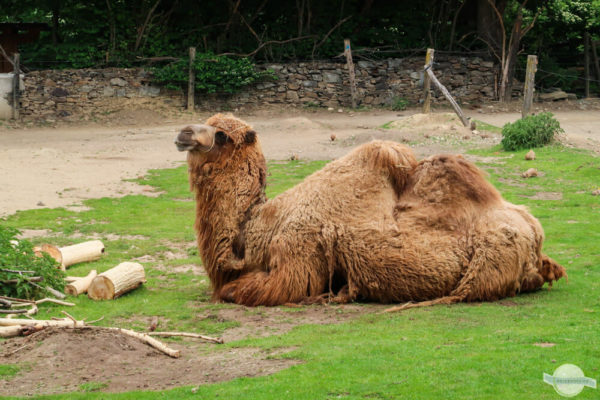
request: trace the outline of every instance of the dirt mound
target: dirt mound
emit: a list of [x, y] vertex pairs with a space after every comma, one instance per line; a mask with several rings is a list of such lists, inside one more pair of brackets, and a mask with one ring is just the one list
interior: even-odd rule
[[452, 113], [433, 113], [425, 114], [419, 113], [392, 122], [387, 125], [390, 129], [408, 130], [412, 131], [421, 129], [424, 132], [432, 136], [441, 134], [462, 137], [465, 135], [469, 135], [472, 133], [469, 128], [464, 127], [458, 116]]
[[[182, 358], [173, 359], [137, 340], [114, 332], [93, 330], [46, 330], [32, 337], [11, 339], [2, 343], [3, 364], [20, 364], [20, 371], [0, 386], [0, 396], [24, 396], [81, 391], [91, 387], [108, 392], [118, 392], [136, 390], [161, 390], [186, 385], [196, 385], [234, 379], [238, 377], [251, 377], [271, 374], [300, 362], [287, 359], [272, 359], [274, 354], [251, 348], [222, 349], [212, 344], [193, 342], [171, 341], [168, 346], [182, 350]], [[204, 355], [197, 356], [201, 349]]]

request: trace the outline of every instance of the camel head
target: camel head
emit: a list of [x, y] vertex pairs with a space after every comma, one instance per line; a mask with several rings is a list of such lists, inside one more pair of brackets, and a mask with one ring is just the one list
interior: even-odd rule
[[179, 151], [187, 151], [197, 156], [203, 157], [207, 159], [215, 158], [219, 155], [243, 146], [251, 145], [257, 142], [256, 132], [251, 127], [242, 121], [230, 115], [216, 114], [208, 119], [205, 124], [199, 124], [189, 125], [183, 128], [175, 139], [175, 144]]

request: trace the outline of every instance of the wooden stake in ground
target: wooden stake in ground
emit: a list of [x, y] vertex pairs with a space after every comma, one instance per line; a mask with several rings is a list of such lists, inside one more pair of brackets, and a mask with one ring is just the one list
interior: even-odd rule
[[86, 276], [78, 279], [70, 284], [66, 285], [65, 290], [66, 293], [73, 296], [78, 296], [79, 294], [86, 293], [90, 285], [93, 280], [97, 275], [97, 270], [93, 270]]
[[529, 115], [531, 109], [533, 97], [535, 78], [535, 74], [537, 70], [537, 56], [533, 55], [528, 55], [525, 81], [524, 90], [524, 99], [522, 111], [522, 116], [523, 118]]
[[144, 269], [141, 264], [132, 262], [124, 262], [94, 278], [88, 289], [88, 296], [94, 300], [107, 300], [116, 298], [136, 288], [146, 281]]
[[193, 111], [195, 106], [195, 78], [194, 65], [196, 54], [196, 47], [189, 47], [189, 75], [188, 88], [187, 105], [187, 109]]
[[[423, 108], [422, 112], [426, 114], [431, 112], [431, 92], [430, 88], [431, 84], [430, 78], [428, 74], [425, 74], [423, 83], [424, 87], [424, 99]], [[426, 54], [425, 67], [432, 65], [433, 61], [434, 53], [434, 49], [428, 48]]]
[[455, 112], [459, 117], [464, 126], [470, 128], [471, 126], [469, 119], [465, 116], [457, 102], [454, 99], [449, 92], [438, 80], [431, 69], [431, 66], [427, 66], [425, 69], [426, 73], [430, 78], [431, 80], [438, 88], [444, 95], [451, 104]]
[[346, 57], [348, 73], [349, 73], [349, 81], [351, 94], [351, 98], [352, 108], [356, 108], [357, 106], [356, 84], [355, 79], [355, 71], [352, 56], [351, 48], [349, 39], [344, 39], [344, 53]]
[[54, 259], [61, 264], [61, 269], [66, 271], [66, 267], [79, 263], [98, 260], [101, 257], [105, 250], [104, 244], [99, 240], [94, 240], [59, 248], [49, 244], [44, 244], [40, 246], [36, 246], [34, 250], [38, 255], [42, 252], [48, 253]]

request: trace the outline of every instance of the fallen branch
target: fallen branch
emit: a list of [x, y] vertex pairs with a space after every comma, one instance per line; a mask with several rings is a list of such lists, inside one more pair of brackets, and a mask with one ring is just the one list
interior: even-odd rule
[[65, 328], [84, 327], [85, 325], [84, 321], [72, 321], [68, 319], [56, 320], [28, 320], [20, 319], [0, 318], [0, 326], [11, 326], [34, 327], [50, 327]]
[[171, 348], [166, 345], [158, 340], [151, 337], [147, 334], [141, 333], [126, 329], [111, 327], [85, 327], [94, 329], [116, 331], [126, 335], [137, 339], [166, 354], [171, 357], [176, 358], [180, 358], [180, 351]]
[[147, 334], [151, 336], [170, 337], [188, 337], [202, 339], [214, 343], [223, 344], [224, 342], [222, 338], [216, 338], [198, 334], [185, 332], [151, 332]]
[[[28, 277], [22, 276], [23, 280], [27, 282], [40, 282], [44, 279], [40, 276]], [[22, 280], [18, 279], [7, 279], [9, 280], [4, 280], [0, 281], [0, 283], [5, 284], [16, 284], [20, 282]]]

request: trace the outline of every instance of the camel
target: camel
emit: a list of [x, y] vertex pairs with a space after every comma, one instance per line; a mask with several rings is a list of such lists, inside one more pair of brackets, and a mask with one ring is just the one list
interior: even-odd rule
[[360, 300], [387, 303], [405, 303], [401, 308], [467, 301], [491, 301], [538, 289], [567, 275], [565, 269], [541, 251], [544, 235], [541, 224], [523, 207], [506, 202], [477, 167], [460, 156], [439, 154], [417, 162], [411, 150], [402, 144], [388, 141], [375, 141], [360, 146], [306, 178], [303, 182], [272, 199], [265, 199], [266, 165], [257, 134], [247, 123], [230, 115], [216, 114], [204, 123], [182, 128], [175, 141], [178, 150], [188, 152], [189, 181], [196, 200], [196, 229], [199, 250], [213, 290], [213, 299], [252, 306], [330, 301], [342, 303]]

